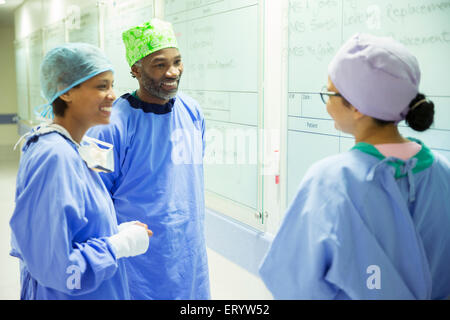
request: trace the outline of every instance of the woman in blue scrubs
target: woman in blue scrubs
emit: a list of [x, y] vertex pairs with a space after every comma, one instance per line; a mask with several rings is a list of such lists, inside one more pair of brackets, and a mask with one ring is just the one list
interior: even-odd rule
[[276, 299], [443, 299], [450, 295], [450, 202], [450, 163], [442, 156], [432, 151], [420, 140], [401, 136], [396, 125], [403, 120], [414, 130], [424, 131], [432, 125], [434, 114], [434, 104], [419, 92], [420, 72], [417, 60], [404, 46], [390, 38], [378, 37], [365, 34], [355, 34], [341, 47], [329, 65], [327, 90], [320, 94], [338, 130], [354, 135], [356, 144], [350, 151], [321, 160], [308, 170], [273, 242], [260, 268], [261, 277]]
[[96, 141], [82, 136], [91, 126], [108, 123], [115, 95], [112, 89], [113, 81], [113, 70], [109, 61], [99, 49], [88, 44], [77, 43], [63, 45], [48, 52], [41, 66], [41, 90], [49, 102], [46, 113], [53, 111], [54, 119], [52, 123], [45, 123], [35, 128], [26, 135], [17, 179], [16, 206], [10, 224], [12, 231], [12, 255], [20, 259], [21, 279], [21, 299], [129, 299], [130, 295], [122, 257], [136, 256], [147, 251], [151, 231], [142, 223], [130, 222], [117, 226], [115, 210], [108, 192], [99, 176], [98, 171], [108, 171], [110, 148], [99, 148]]

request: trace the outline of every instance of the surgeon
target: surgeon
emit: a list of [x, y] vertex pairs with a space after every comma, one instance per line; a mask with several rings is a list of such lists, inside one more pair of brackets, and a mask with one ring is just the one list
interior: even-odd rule
[[109, 126], [96, 126], [89, 131], [89, 135], [114, 145], [115, 172], [100, 174], [113, 200], [119, 222], [138, 220], [148, 225], [154, 233], [148, 253], [126, 261], [132, 299], [210, 299], [210, 290], [204, 230], [204, 212], [203, 149], [204, 119], [198, 103], [177, 89], [183, 72], [183, 62], [172, 27], [169, 23], [158, 19], [153, 20], [125, 31], [123, 35], [126, 51], [126, 58], [132, 74], [138, 81], [139, 87], [136, 91], [124, 94], [115, 101]]
[[116, 99], [113, 90], [113, 69], [110, 62], [98, 48], [84, 43], [71, 43], [54, 48], [47, 53], [41, 65], [40, 76], [42, 94], [48, 100], [48, 104], [41, 107], [42, 115], [54, 119], [36, 127], [23, 137], [24, 142], [17, 179], [16, 204], [10, 223], [12, 234], [12, 246], [11, 255], [20, 259], [21, 279], [21, 299], [84, 299], [131, 299], [123, 258], [136, 256], [147, 251], [151, 232], [145, 224], [133, 221], [118, 226], [113, 203], [98, 173], [113, 170], [113, 164], [109, 158], [112, 146], [84, 136], [87, 129], [94, 125], [109, 123], [112, 103]]
[[433, 123], [434, 103], [419, 92], [420, 70], [416, 58], [401, 44], [390, 38], [356, 33], [341, 47], [329, 65], [327, 89], [321, 93], [328, 112], [334, 121], [336, 128], [355, 137], [355, 145], [350, 151], [318, 161], [307, 171], [260, 268], [261, 277], [275, 299], [445, 299], [450, 293], [450, 274], [447, 269], [450, 264], [450, 164], [442, 155], [429, 149], [422, 141], [411, 137], [403, 137], [398, 130], [398, 123], [404, 119], [409, 127], [417, 131], [425, 131]]

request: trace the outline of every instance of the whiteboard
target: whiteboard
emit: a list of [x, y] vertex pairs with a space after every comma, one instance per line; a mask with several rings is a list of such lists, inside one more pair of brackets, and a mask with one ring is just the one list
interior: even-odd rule
[[55, 47], [64, 44], [66, 41], [65, 34], [66, 32], [64, 19], [54, 23], [50, 25], [45, 26], [43, 29], [44, 34], [43, 45], [44, 51], [45, 53]]
[[99, 47], [99, 7], [96, 5], [93, 5], [80, 8], [76, 6], [69, 7], [77, 11], [76, 13], [74, 21], [66, 21], [66, 27], [68, 31], [68, 42], [82, 42], [91, 44]]
[[365, 32], [383, 36], [391, 36], [405, 45], [418, 59], [422, 73], [420, 90], [435, 102], [435, 122], [432, 128], [422, 133], [415, 132], [400, 122], [399, 127], [401, 134], [419, 138], [433, 150], [439, 152], [450, 159], [450, 52], [450, 2], [435, 0], [429, 1], [411, 0], [407, 1], [329, 0], [318, 1], [306, 0], [291, 0], [289, 4], [288, 92], [287, 161], [287, 185], [286, 206], [292, 201], [303, 175], [313, 163], [327, 156], [349, 150], [354, 144], [353, 138], [336, 130], [332, 119], [327, 113], [318, 93], [327, 81], [327, 70], [328, 64], [341, 44], [356, 32]]
[[152, 0], [126, 0], [122, 1], [114, 1], [105, 3], [102, 9], [104, 13], [103, 19], [104, 51], [114, 66], [114, 87], [117, 96], [136, 90], [139, 82], [130, 76], [130, 68], [126, 60], [125, 49], [122, 38], [122, 33], [132, 27], [148, 21], [153, 17], [154, 9]]
[[180, 82], [180, 89], [198, 101], [204, 113], [206, 126], [205, 185], [206, 191], [229, 201], [246, 207], [253, 211], [258, 210], [258, 167], [257, 163], [258, 143], [258, 59], [259, 55], [258, 0], [202, 1], [167, 0], [164, 8], [166, 20], [173, 23], [184, 65], [184, 73]]
[[45, 99], [41, 96], [40, 83], [40, 66], [43, 59], [44, 54], [43, 47], [43, 33], [42, 29], [41, 29], [34, 32], [29, 36], [28, 41], [28, 60], [27, 58], [28, 64], [29, 80], [28, 84], [29, 90], [29, 104], [30, 108], [29, 112], [29, 116], [32, 121], [37, 122], [37, 118], [34, 112], [34, 108], [43, 104], [47, 103]]
[[29, 119], [29, 112], [28, 75], [27, 67], [28, 67], [27, 61], [28, 57], [27, 48], [27, 40], [20, 40], [15, 42], [15, 50], [16, 72], [17, 103], [18, 107], [18, 115], [20, 119]]

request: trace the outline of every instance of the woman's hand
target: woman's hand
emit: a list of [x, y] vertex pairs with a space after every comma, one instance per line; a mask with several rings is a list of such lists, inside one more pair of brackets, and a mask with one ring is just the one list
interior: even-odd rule
[[135, 224], [141, 226], [145, 228], [149, 237], [150, 237], [154, 234], [153, 233], [149, 228], [148, 230], [148, 226], [145, 224], [141, 222], [137, 221], [136, 220]]

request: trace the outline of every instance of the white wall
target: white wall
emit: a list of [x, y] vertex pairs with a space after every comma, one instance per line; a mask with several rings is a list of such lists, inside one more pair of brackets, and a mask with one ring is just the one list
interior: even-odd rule
[[[15, 64], [14, 43], [14, 26], [9, 27], [0, 27], [0, 40], [2, 44], [0, 52], [0, 95], [1, 99], [0, 104], [0, 114], [13, 114], [17, 113], [16, 90]], [[14, 124], [0, 124], [0, 148], [7, 148], [11, 145], [15, 144], [19, 137], [17, 133], [17, 126]], [[0, 152], [3, 154], [2, 150], [0, 149]]]
[[[18, 166], [17, 161], [6, 161], [0, 158], [0, 215], [0, 300], [16, 300], [20, 298], [20, 283], [19, 260], [9, 255], [10, 251], [10, 244], [11, 230], [9, 224], [10, 219], [14, 210], [14, 202], [16, 177]], [[11, 153], [11, 150], [5, 150], [5, 153]]]

